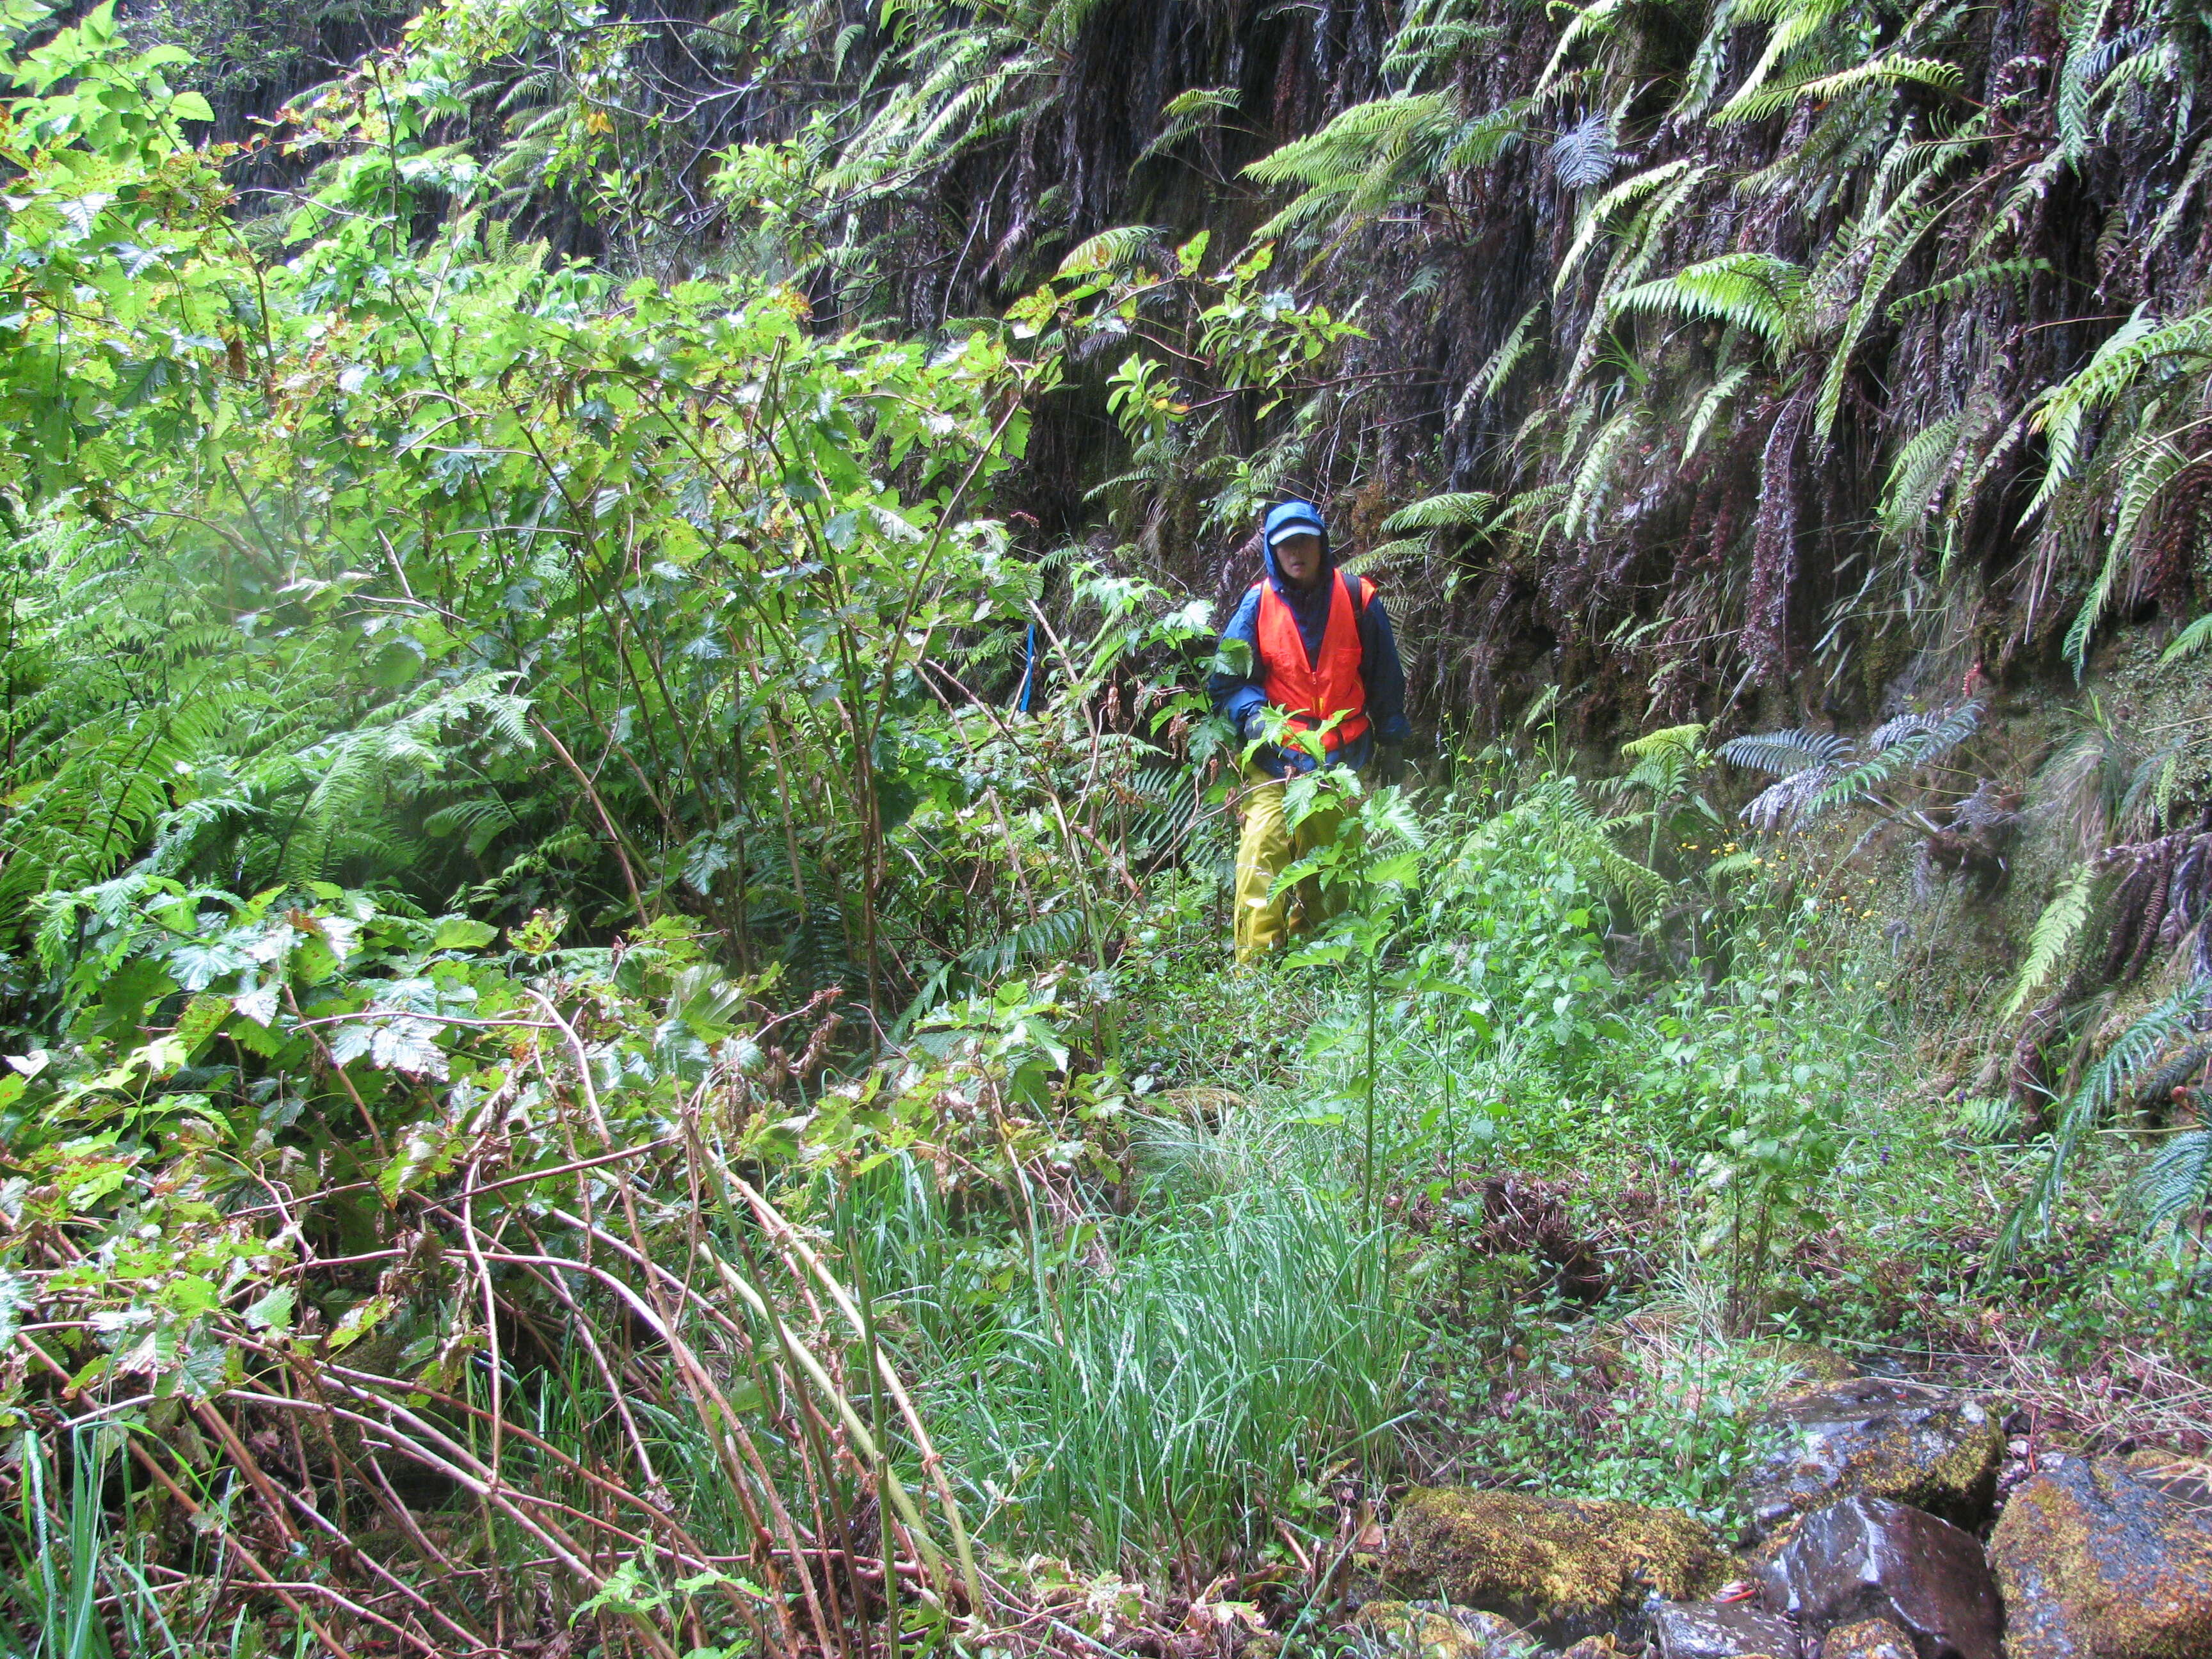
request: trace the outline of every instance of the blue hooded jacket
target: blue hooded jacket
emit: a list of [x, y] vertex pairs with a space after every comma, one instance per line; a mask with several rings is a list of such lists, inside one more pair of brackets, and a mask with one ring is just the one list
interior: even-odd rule
[[[1289, 607], [1310, 661], [1316, 657], [1325, 631], [1337, 570], [1325, 521], [1312, 503], [1287, 501], [1269, 510], [1261, 532], [1265, 580]], [[1376, 744], [1404, 744], [1411, 731], [1404, 713], [1404, 672], [1380, 593], [1366, 605], [1358, 624], [1370, 732], [1337, 751], [1333, 761], [1358, 770], [1370, 761]], [[1257, 643], [1259, 592], [1256, 588], [1244, 593], [1221, 638], [1219, 653], [1207, 687], [1214, 708], [1247, 741], [1261, 734], [1257, 714], [1267, 702]], [[1284, 580], [1270, 540], [1274, 532], [1287, 526], [1312, 529], [1322, 538], [1322, 578], [1310, 590], [1300, 590]], [[1273, 777], [1311, 768], [1310, 757], [1267, 747], [1257, 751], [1256, 761]]]

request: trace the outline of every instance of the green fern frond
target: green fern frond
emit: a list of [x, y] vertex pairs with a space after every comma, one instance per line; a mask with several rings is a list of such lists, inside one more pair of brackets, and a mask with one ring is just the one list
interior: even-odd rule
[[2008, 1261], [2030, 1231], [2047, 1230], [2051, 1212], [2063, 1190], [2070, 1160], [2083, 1138], [2094, 1127], [2135, 1078], [2179, 1045], [2199, 1038], [2198, 1028], [2212, 1002], [2212, 981], [2197, 977], [2136, 1020], [2089, 1069], [2060, 1111], [2045, 1163], [2002, 1228], [1992, 1253], [1993, 1266]]
[[1484, 398], [1495, 398], [1534, 346], [1534, 325], [1546, 307], [1540, 300], [1522, 313], [1485, 364], [1476, 373], [1461, 401], [1462, 404], [1478, 392]]
[[1498, 498], [1493, 494], [1476, 491], [1447, 493], [1425, 497], [1385, 518], [1382, 526], [1386, 532], [1401, 532], [1462, 526], [1486, 527], [1494, 518]]
[[1352, 575], [1370, 575], [1415, 563], [1432, 550], [1428, 537], [1393, 538], [1339, 561], [1339, 568]]
[[1632, 289], [1616, 298], [1618, 308], [1634, 311], [1677, 312], [1733, 324], [1762, 337], [1778, 354], [1787, 353], [1805, 325], [1808, 308], [1807, 272], [1799, 265], [1763, 253], [1728, 254], [1687, 267], [1672, 275]]
[[2212, 1127], [2200, 1126], [2173, 1135], [2163, 1145], [2137, 1183], [2136, 1197], [2145, 1211], [2147, 1230], [2154, 1237], [2170, 1237], [2179, 1248], [2186, 1236], [2184, 1221], [2204, 1211], [2212, 1198]]
[[2048, 261], [2039, 258], [2021, 258], [1983, 264], [1898, 299], [1890, 305], [1887, 313], [1893, 320], [1901, 320], [1912, 312], [1960, 301], [1974, 293], [2001, 283], [2018, 286], [2034, 275], [2052, 270]]
[[1685, 429], [1680, 461], [1685, 465], [1692, 459], [1723, 406], [1740, 391], [1751, 371], [1748, 364], [1739, 364], [1723, 374], [1699, 399]]
[[2039, 398], [2030, 418], [2031, 429], [2044, 432], [2049, 439], [2049, 457], [2045, 478], [2022, 517], [2030, 518], [2043, 509], [2061, 486], [2077, 474], [2088, 417], [2125, 395], [2148, 377], [2196, 372], [2212, 358], [2212, 308], [2204, 308], [2161, 324], [2140, 310], [2101, 344], [2085, 368]]
[[1957, 65], [1938, 59], [1899, 56], [1880, 58], [1844, 70], [1760, 90], [1741, 93], [1712, 117], [1716, 124], [1761, 120], [1799, 102], [1825, 103], [1869, 87], [1917, 84], [1948, 92], [1959, 91], [1964, 79]]
[[1749, 734], [1729, 740], [1717, 751], [1718, 757], [1730, 764], [1761, 770], [1784, 778], [1808, 768], [1834, 764], [1850, 756], [1852, 744], [1838, 734], [1791, 729], [1766, 733]]
[[1599, 236], [1607, 230], [1613, 217], [1693, 173], [1700, 176], [1711, 169], [1693, 167], [1688, 158], [1680, 158], [1633, 175], [1608, 189], [1582, 213], [1576, 234], [1554, 277], [1553, 292], [1555, 298], [1565, 291]]
[[1168, 234], [1161, 228], [1145, 224], [1109, 228], [1085, 240], [1066, 255], [1054, 273], [1059, 277], [1103, 272], [1126, 274], [1133, 270], [1144, 254]]
[[2028, 948], [1999, 1018], [2011, 1021], [2044, 987], [2067, 959], [2095, 908], [2096, 874], [2092, 866], [2084, 863], [2063, 884], [2039, 915], [2031, 934]]
[[2203, 652], [2212, 641], [2212, 611], [2190, 623], [2165, 650], [2160, 658], [2161, 666], [2189, 659]]
[[1595, 517], [1602, 503], [1611, 469], [1623, 450], [1631, 444], [1643, 427], [1644, 411], [1641, 406], [1632, 403], [1600, 428], [1577, 466], [1560, 518], [1562, 532], [1571, 538], [1594, 528]]
[[1938, 488], [1954, 462], [1965, 421], [1963, 412], [1940, 417], [1900, 447], [1887, 476], [1879, 511], [1880, 521], [1886, 534], [1902, 541], [1915, 532], [1932, 507]]
[[1656, 730], [1621, 745], [1620, 755], [1632, 761], [1669, 760], [1692, 764], [1703, 755], [1702, 741], [1709, 727], [1704, 723], [1693, 722]]

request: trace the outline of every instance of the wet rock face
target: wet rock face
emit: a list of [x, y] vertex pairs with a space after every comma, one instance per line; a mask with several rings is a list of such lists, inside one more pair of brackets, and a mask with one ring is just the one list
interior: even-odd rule
[[1658, 1659], [1800, 1659], [1801, 1648], [1796, 1632], [1787, 1620], [1748, 1603], [1671, 1604], [1656, 1610], [1652, 1616], [1651, 1632]]
[[1887, 1619], [1908, 1636], [1917, 1659], [2001, 1659], [2001, 1616], [1996, 1589], [1981, 1545], [1972, 1535], [1923, 1511], [1884, 1498], [1857, 1495], [1805, 1516], [1780, 1553], [1761, 1571], [1763, 1596], [1769, 1609], [1791, 1617], [1808, 1642], [1843, 1626], [1873, 1619]]
[[1886, 1619], [1874, 1619], [1834, 1628], [1823, 1638], [1816, 1659], [1917, 1659], [1910, 1637]]
[[1907, 1382], [1862, 1377], [1823, 1387], [1783, 1402], [1764, 1414], [1760, 1425], [1765, 1451], [1746, 1477], [1742, 1496], [1754, 1542], [1776, 1531], [1793, 1516], [1859, 1492], [1903, 1503], [1971, 1528], [1987, 1516], [2005, 1446], [2001, 1422], [1984, 1405], [1951, 1391]]
[[2133, 1468], [2116, 1459], [2071, 1460], [2027, 1479], [2013, 1493], [1991, 1537], [1989, 1551], [2007, 1608], [2009, 1650], [2014, 1659], [2200, 1659], [2212, 1653], [2212, 1485], [2200, 1468]]
[[1440, 1596], [1452, 1602], [1501, 1613], [1558, 1643], [1608, 1630], [1633, 1616], [1648, 1594], [1686, 1601], [1717, 1585], [1727, 1562], [1708, 1528], [1680, 1511], [1622, 1503], [1545, 1498], [1521, 1492], [1415, 1488], [1399, 1501], [1381, 1561], [1383, 1579], [1401, 1592]]

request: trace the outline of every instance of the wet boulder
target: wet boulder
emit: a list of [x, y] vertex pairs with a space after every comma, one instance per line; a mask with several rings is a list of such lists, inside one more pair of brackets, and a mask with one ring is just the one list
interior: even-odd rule
[[2013, 1659], [2199, 1659], [2212, 1652], [2212, 1475], [2203, 1465], [2134, 1468], [2116, 1459], [2069, 1459], [2032, 1475], [2014, 1492], [1991, 1536], [1989, 1552], [2004, 1600]]
[[1754, 1541], [1779, 1529], [1796, 1516], [1856, 1493], [1893, 1499], [1967, 1527], [1978, 1526], [1989, 1512], [2005, 1446], [1998, 1416], [1971, 1396], [1916, 1382], [1859, 1377], [1800, 1393], [1763, 1413], [1759, 1426], [1759, 1455], [1747, 1472], [1740, 1494]]
[[1833, 1628], [1823, 1638], [1818, 1652], [1818, 1659], [1916, 1659], [1914, 1648], [1907, 1634], [1886, 1619], [1873, 1619]]
[[1708, 1527], [1678, 1510], [1622, 1503], [1549, 1498], [1521, 1492], [1416, 1487], [1399, 1500], [1380, 1563], [1384, 1581], [1403, 1593], [1439, 1596], [1455, 1603], [1501, 1613], [1558, 1643], [1599, 1633], [1634, 1620], [1648, 1595], [1686, 1601], [1716, 1586], [1728, 1561]]
[[2001, 1659], [2002, 1617], [1996, 1590], [1981, 1545], [1972, 1535], [1925, 1511], [1884, 1498], [1860, 1495], [1814, 1512], [1800, 1522], [1787, 1542], [1761, 1570], [1763, 1598], [1770, 1610], [1791, 1617], [1808, 1642], [1839, 1626], [1873, 1619], [1888, 1620], [1908, 1636], [1917, 1659]]
[[1750, 1603], [1706, 1603], [1663, 1605], [1652, 1612], [1650, 1630], [1658, 1659], [1800, 1659], [1801, 1645], [1795, 1628], [1785, 1620]]

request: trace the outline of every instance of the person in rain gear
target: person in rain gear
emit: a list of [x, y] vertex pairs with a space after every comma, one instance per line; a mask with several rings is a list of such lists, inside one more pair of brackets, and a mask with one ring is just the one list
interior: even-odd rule
[[[1209, 689], [1214, 708], [1248, 744], [1264, 734], [1263, 711], [1273, 706], [1301, 732], [1321, 728], [1334, 714], [1344, 717], [1322, 736], [1328, 763], [1359, 771], [1378, 763], [1384, 777], [1395, 775], [1410, 727], [1404, 713], [1404, 674], [1387, 613], [1370, 580], [1337, 569], [1323, 516], [1310, 501], [1287, 500], [1269, 509], [1261, 529], [1263, 575], [1245, 594], [1223, 635]], [[1318, 881], [1309, 878], [1291, 892], [1273, 894], [1275, 880], [1290, 864], [1337, 837], [1340, 814], [1317, 808], [1292, 827], [1285, 812], [1286, 780], [1316, 764], [1303, 750], [1265, 744], [1248, 762], [1236, 876], [1235, 954], [1243, 963], [1283, 945], [1292, 929], [1294, 901], [1299, 924], [1310, 926], [1325, 918], [1330, 904]]]

